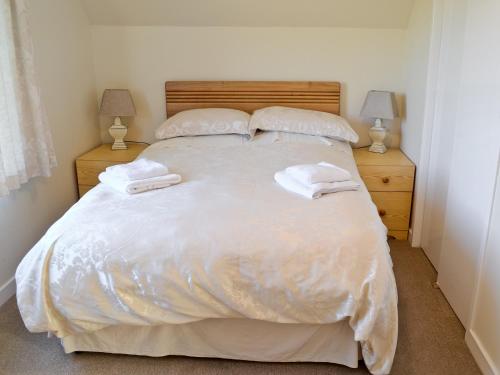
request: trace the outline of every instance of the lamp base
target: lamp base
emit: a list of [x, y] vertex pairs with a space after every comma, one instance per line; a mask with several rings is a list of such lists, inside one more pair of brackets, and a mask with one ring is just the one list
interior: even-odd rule
[[369, 150], [370, 152], [379, 153], [385, 153], [387, 150], [386, 146], [383, 144], [374, 143], [370, 146]]
[[116, 117], [115, 116], [114, 123], [109, 129], [109, 134], [113, 137], [114, 141], [113, 145], [111, 146], [112, 150], [124, 150], [128, 148], [124, 141], [125, 140], [123, 140], [127, 133], [127, 129], [121, 122], [121, 121], [120, 117]]
[[369, 149], [370, 152], [379, 153], [386, 153], [387, 149], [384, 143], [384, 140], [386, 136], [386, 130], [381, 124], [381, 120], [377, 119], [374, 126], [369, 130], [369, 135], [372, 140], [372, 144]]

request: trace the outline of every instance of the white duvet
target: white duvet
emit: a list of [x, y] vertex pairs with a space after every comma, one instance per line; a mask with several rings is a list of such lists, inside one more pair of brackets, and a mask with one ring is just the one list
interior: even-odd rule
[[262, 144], [250, 142], [236, 146], [202, 148], [169, 146], [169, 142], [161, 142], [145, 150], [144, 156], [167, 164], [172, 172], [181, 174], [184, 182], [168, 188], [135, 195], [125, 195], [101, 184], [88, 193], [53, 225], [22, 261], [16, 273], [18, 305], [27, 328], [34, 332], [54, 332], [58, 337], [97, 330], [112, 325], [149, 325], [185, 323], [210, 318], [247, 318], [286, 323], [330, 323], [347, 319], [361, 345], [365, 363], [373, 374], [385, 374], [390, 372], [397, 341], [397, 294], [385, 229], [365, 188], [361, 190], [331, 194], [312, 201], [285, 191], [274, 182], [274, 173], [291, 165], [327, 161], [349, 170], [356, 181], [360, 181], [351, 153], [326, 145], [292, 143]]

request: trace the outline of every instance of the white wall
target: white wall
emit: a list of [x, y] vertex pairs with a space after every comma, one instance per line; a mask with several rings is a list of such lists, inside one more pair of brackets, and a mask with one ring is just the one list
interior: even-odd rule
[[99, 134], [96, 115], [96, 99], [95, 82], [91, 58], [90, 31], [86, 16], [78, 0], [32, 0], [29, 13], [35, 51], [35, 63], [41, 88], [42, 98], [47, 110], [59, 165], [53, 171], [53, 176], [49, 178], [36, 178], [8, 196], [0, 199], [0, 304], [14, 292], [13, 276], [19, 261], [41, 236], [44, 232], [77, 198], [75, 182], [74, 161], [76, 157], [99, 143]]
[[[460, 95], [461, 77], [467, 4], [467, 0], [435, 0], [437, 15], [441, 22], [436, 22], [433, 40], [438, 51], [431, 58], [431, 66], [430, 70], [435, 72], [432, 82], [434, 92], [429, 93], [430, 106], [428, 120], [430, 129], [423, 142], [423, 147], [420, 166], [428, 165], [428, 174], [425, 181], [422, 175], [418, 184], [425, 187], [425, 204], [422, 208], [422, 237], [421, 246], [435, 267], [439, 272], [439, 267], [446, 212], [446, 208], [449, 186], [449, 181], [453, 152], [454, 136], [457, 119]], [[427, 164], [421, 161], [426, 160]]]
[[425, 199], [425, 187], [426, 181], [425, 168], [421, 168], [422, 164], [426, 165], [426, 155], [425, 148], [427, 140], [424, 139], [426, 125], [429, 121], [429, 116], [432, 99], [433, 81], [435, 74], [431, 69], [431, 63], [440, 47], [435, 45], [433, 31], [438, 28], [434, 15], [435, 9], [434, 0], [415, 0], [409, 21], [406, 40], [405, 69], [406, 115], [403, 119], [401, 126], [402, 139], [400, 149], [417, 165], [413, 202], [412, 215], [409, 235], [412, 246], [420, 248], [422, 221], [422, 215]]
[[406, 104], [406, 115], [401, 125], [402, 140], [401, 141], [401, 149], [414, 163], [418, 164], [420, 156], [420, 152], [422, 137], [422, 130], [424, 121], [427, 89], [428, 66], [430, 41], [432, 28], [433, 0], [416, 0], [410, 18], [407, 33], [407, 37], [405, 45], [405, 65], [406, 71], [405, 82]]
[[405, 28], [414, 0], [315, 0], [311, 2], [302, 0], [204, 0], [82, 0], [92, 25], [123, 26], [199, 26], [274, 27], [345, 27], [368, 28]]
[[[396, 29], [305, 28], [217, 27], [140, 27], [92, 26], [92, 32], [97, 88], [100, 95], [105, 88], [129, 88], [137, 105], [137, 117], [132, 120], [127, 138], [131, 140], [152, 141], [154, 129], [165, 119], [164, 84], [165, 80], [337, 80], [343, 83], [343, 96], [341, 111], [352, 123], [361, 136], [361, 144], [368, 144], [366, 120], [360, 119], [359, 114], [366, 92], [371, 89], [391, 90], [401, 94], [405, 91], [404, 78], [406, 30]], [[399, 124], [396, 120], [389, 144], [395, 146], [399, 144]], [[111, 119], [101, 119], [103, 140], [109, 141], [107, 130]]]

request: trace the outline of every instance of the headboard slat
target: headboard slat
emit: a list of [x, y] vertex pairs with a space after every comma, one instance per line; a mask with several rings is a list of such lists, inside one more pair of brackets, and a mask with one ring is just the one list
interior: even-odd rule
[[277, 81], [170, 81], [165, 84], [167, 116], [171, 116], [178, 112], [189, 109], [202, 108], [230, 108], [242, 110], [251, 113], [255, 110], [264, 107], [277, 105], [316, 110], [338, 114], [340, 110], [340, 82], [299, 82]]

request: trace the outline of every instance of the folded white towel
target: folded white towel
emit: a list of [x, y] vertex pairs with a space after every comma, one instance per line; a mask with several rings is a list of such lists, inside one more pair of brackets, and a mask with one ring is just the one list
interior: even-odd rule
[[118, 177], [108, 174], [108, 172], [102, 172], [99, 176], [99, 180], [104, 184], [124, 193], [131, 194], [135, 194], [145, 192], [151, 190], [164, 188], [181, 182], [181, 176], [177, 174], [169, 174], [162, 176], [154, 177], [146, 179], [131, 181], [127, 179]]
[[284, 171], [278, 171], [274, 177], [276, 182], [286, 190], [299, 194], [310, 199], [315, 199], [320, 197], [324, 194], [344, 191], [359, 190], [360, 184], [352, 180], [327, 183], [318, 183], [306, 185], [297, 180]]
[[349, 171], [326, 162], [321, 162], [317, 164], [307, 164], [297, 165], [286, 168], [286, 173], [300, 182], [306, 185], [318, 183], [347, 181], [353, 179]]
[[106, 172], [111, 176], [132, 181], [141, 180], [156, 177], [167, 175], [169, 172], [168, 167], [160, 163], [147, 159], [142, 158], [132, 162], [124, 164], [120, 164], [116, 165], [106, 168]]

